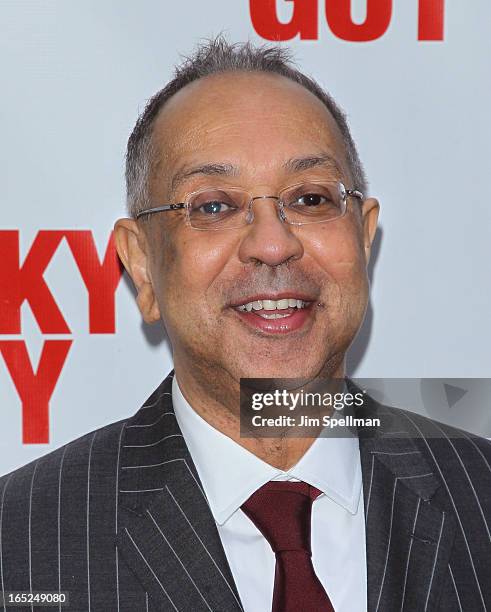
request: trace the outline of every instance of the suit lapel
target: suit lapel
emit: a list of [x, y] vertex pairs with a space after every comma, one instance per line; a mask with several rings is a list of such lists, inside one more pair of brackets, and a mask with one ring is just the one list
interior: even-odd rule
[[128, 565], [136, 574], [157, 609], [232, 611], [242, 609], [239, 598], [215, 523], [194, 466], [175, 418], [171, 397], [173, 371], [127, 424], [121, 442], [119, 468], [119, 497], [117, 527], [118, 549]]
[[417, 433], [408, 428], [408, 421], [395, 410], [381, 406], [368, 399], [363, 411], [359, 416], [381, 419], [381, 427], [368, 431], [359, 430], [360, 453], [362, 469], [366, 527], [367, 574], [368, 580], [368, 612], [392, 610], [436, 610], [447, 569], [455, 532], [454, 519], [432, 503], [432, 498], [440, 484], [417, 442]]

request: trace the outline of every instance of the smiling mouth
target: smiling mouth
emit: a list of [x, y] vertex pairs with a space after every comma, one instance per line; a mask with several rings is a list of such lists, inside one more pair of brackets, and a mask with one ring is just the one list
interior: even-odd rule
[[277, 300], [269, 299], [254, 300], [234, 307], [236, 311], [243, 313], [251, 313], [259, 316], [265, 319], [278, 319], [290, 317], [292, 314], [308, 307], [312, 302], [299, 299], [293, 297], [289, 297]]

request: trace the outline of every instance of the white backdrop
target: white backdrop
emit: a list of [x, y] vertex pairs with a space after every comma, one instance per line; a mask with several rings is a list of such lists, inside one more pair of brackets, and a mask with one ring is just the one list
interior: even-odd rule
[[[79, 267], [90, 252], [90, 231], [102, 261], [114, 220], [124, 214], [123, 157], [127, 138], [146, 100], [168, 80], [180, 54], [190, 53], [198, 40], [224, 31], [231, 40], [265, 41], [252, 25], [250, 4], [245, 0], [185, 0], [181, 2], [101, 0], [74, 2], [39, 0], [4, 0], [0, 5], [1, 142], [0, 326], [0, 473], [6, 472], [90, 430], [132, 414], [171, 368], [170, 350], [160, 329], [143, 327], [127, 279], [120, 281], [115, 295], [115, 334], [111, 322], [111, 289], [106, 290], [107, 305], [101, 304], [96, 265], [86, 287]], [[379, 197], [382, 208], [372, 276], [372, 299], [365, 326], [350, 356], [350, 372], [360, 377], [490, 377], [489, 353], [491, 297], [489, 260], [491, 219], [489, 195], [491, 90], [489, 82], [491, 4], [486, 0], [393, 0], [391, 23], [383, 35], [367, 43], [339, 39], [327, 25], [323, 0], [303, 3], [318, 10], [318, 39], [284, 42], [293, 48], [300, 66], [319, 80], [346, 110], [370, 180], [370, 193]], [[444, 40], [418, 41], [418, 13], [432, 4], [445, 8]], [[278, 19], [288, 23], [295, 5], [301, 11], [302, 0], [277, 0]], [[353, 21], [362, 24], [366, 17], [367, 0], [352, 0]], [[31, 257], [20, 276], [17, 270], [22, 263], [32, 247]], [[89, 294], [93, 302], [92, 331], [89, 326]], [[326, 0], [331, 7], [344, 2]]]

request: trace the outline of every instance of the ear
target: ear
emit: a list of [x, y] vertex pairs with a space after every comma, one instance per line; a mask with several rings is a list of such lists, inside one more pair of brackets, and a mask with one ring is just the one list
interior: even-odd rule
[[114, 230], [115, 243], [118, 254], [126, 270], [132, 279], [137, 291], [137, 304], [146, 323], [154, 323], [160, 319], [160, 312], [154, 291], [149, 269], [150, 267], [148, 243], [144, 232], [134, 219], [122, 218], [115, 223]]
[[371, 248], [376, 232], [379, 212], [379, 202], [374, 198], [368, 198], [363, 202], [362, 209], [363, 237], [366, 263], [368, 264], [370, 256]]

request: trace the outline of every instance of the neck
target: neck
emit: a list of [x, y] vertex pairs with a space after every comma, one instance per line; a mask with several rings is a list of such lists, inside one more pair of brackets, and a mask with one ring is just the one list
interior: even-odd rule
[[[186, 400], [195, 411], [199, 415], [213, 427], [230, 438], [265, 462], [279, 469], [287, 470], [298, 462], [314, 442], [322, 428], [313, 428], [310, 436], [294, 437], [294, 431], [283, 430], [281, 437], [263, 437], [259, 435], [244, 438], [240, 434], [240, 386], [238, 381], [231, 378], [228, 372], [223, 371], [221, 376], [217, 374], [215, 365], [213, 373], [199, 373], [192, 367], [181, 367], [179, 361], [174, 358], [174, 367], [179, 387]], [[319, 377], [338, 379], [344, 378], [344, 357], [334, 369], [330, 368], [328, 373], [323, 370]]]

